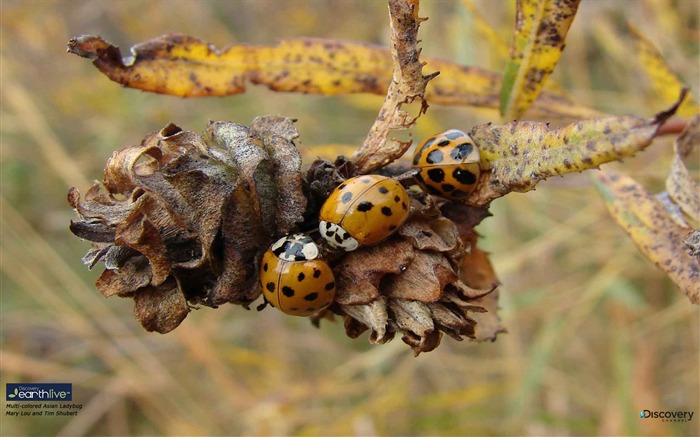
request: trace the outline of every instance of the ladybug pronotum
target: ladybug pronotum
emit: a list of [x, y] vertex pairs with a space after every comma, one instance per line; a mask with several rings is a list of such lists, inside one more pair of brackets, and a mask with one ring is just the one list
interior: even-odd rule
[[308, 316], [325, 308], [333, 302], [336, 290], [333, 272], [326, 262], [319, 258], [319, 249], [309, 236], [302, 234], [296, 234], [279, 239], [263, 255], [260, 267], [260, 281], [266, 301], [276, 308], [287, 314], [298, 316]]
[[421, 187], [426, 191], [431, 194], [454, 200], [464, 199], [476, 188], [480, 173], [480, 153], [478, 148], [471, 138], [466, 133], [453, 129], [428, 138], [417, 146], [413, 156], [412, 167], [420, 170], [415, 178]]
[[360, 245], [374, 245], [384, 240], [396, 232], [408, 217], [410, 204], [407, 192], [400, 183], [388, 177], [377, 175], [364, 175], [351, 178], [339, 185], [330, 195], [321, 208], [319, 230], [321, 234], [331, 246], [348, 251], [356, 250]]

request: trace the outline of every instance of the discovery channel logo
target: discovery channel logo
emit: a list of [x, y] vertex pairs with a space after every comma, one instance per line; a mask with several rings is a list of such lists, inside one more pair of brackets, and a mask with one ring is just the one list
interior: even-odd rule
[[643, 419], [654, 418], [661, 419], [666, 422], [688, 422], [692, 421], [693, 416], [695, 412], [689, 411], [656, 411], [644, 410], [639, 413], [639, 417]]
[[55, 401], [72, 401], [72, 383], [6, 383], [6, 401], [32, 401], [36, 402]]

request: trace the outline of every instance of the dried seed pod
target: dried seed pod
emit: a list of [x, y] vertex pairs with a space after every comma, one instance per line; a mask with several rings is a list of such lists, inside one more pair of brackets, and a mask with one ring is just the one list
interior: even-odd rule
[[[486, 257], [478, 258], [483, 265], [473, 262], [474, 256], [486, 255], [475, 247], [476, 235], [471, 228], [460, 230], [460, 226], [440, 215], [440, 208], [433, 206], [412, 211], [411, 216], [397, 235], [377, 246], [361, 248], [343, 257], [334, 268], [337, 280], [336, 312], [344, 316], [347, 335], [354, 338], [369, 328], [370, 332], [369, 340], [373, 343], [384, 343], [400, 332], [402, 340], [412, 348], [416, 354], [433, 350], [439, 345], [442, 332], [459, 341], [465, 337], [482, 340], [495, 338], [496, 334], [503, 331], [489, 296], [493, 295], [498, 282]], [[431, 219], [424, 218], [434, 214], [439, 214]], [[414, 199], [420, 205], [427, 205]]]
[[278, 236], [293, 231], [304, 218], [306, 199], [302, 191], [301, 160], [292, 140], [298, 136], [291, 119], [273, 116], [255, 118], [251, 127], [229, 122], [211, 122], [202, 137], [171, 124], [144, 139], [141, 144], [117, 150], [109, 160], [104, 173], [103, 188], [97, 184], [90, 188], [82, 201], [76, 188], [70, 188], [68, 199], [81, 218], [70, 225], [73, 233], [92, 242], [94, 246], [83, 259], [91, 267], [104, 260], [105, 270], [97, 281], [97, 288], [105, 296], [134, 297], [136, 316], [147, 330], [165, 333], [175, 328], [186, 316], [192, 303], [213, 306], [228, 302], [247, 306], [260, 295], [256, 262], [263, 250]]
[[[293, 142], [297, 135], [292, 120], [281, 117], [258, 117], [249, 127], [229, 122], [211, 122], [202, 136], [171, 125], [145, 138], [140, 145], [117, 149], [105, 168], [103, 184], [91, 187], [82, 199], [74, 187], [69, 192], [69, 201], [81, 218], [70, 225], [74, 234], [93, 243], [83, 260], [91, 269], [102, 260], [105, 269], [95, 284], [102, 295], [134, 298], [136, 317], [147, 330], [165, 333], [180, 325], [193, 305], [239, 304], [247, 307], [261, 295], [262, 253], [279, 237], [297, 232], [308, 232], [303, 241], [325, 241], [315, 231], [319, 226], [319, 213], [333, 191], [354, 175], [354, 166], [344, 159], [314, 162], [302, 178], [300, 157]], [[497, 280], [486, 254], [476, 247], [478, 236], [473, 229], [488, 213], [487, 209], [435, 197], [418, 190], [400, 188], [403, 196], [389, 195], [405, 216], [373, 245], [363, 246], [350, 253], [321, 244], [314, 253], [324, 258], [328, 273], [324, 286], [336, 290], [317, 306], [296, 307], [290, 298], [276, 303], [295, 315], [310, 315], [314, 324], [337, 315], [344, 318], [346, 334], [354, 339], [369, 329], [370, 343], [390, 342], [397, 334], [418, 354], [436, 349], [444, 333], [455, 339], [493, 340], [502, 329], [497, 314]], [[411, 184], [401, 168], [386, 167], [381, 172], [393, 178], [392, 184]], [[394, 213], [376, 215], [372, 225], [389, 229]], [[285, 290], [279, 279], [269, 294]], [[308, 290], [301, 296], [315, 296], [316, 290]], [[381, 195], [391, 191], [376, 186]], [[366, 176], [386, 180], [384, 176]], [[276, 281], [266, 280], [264, 287]]]

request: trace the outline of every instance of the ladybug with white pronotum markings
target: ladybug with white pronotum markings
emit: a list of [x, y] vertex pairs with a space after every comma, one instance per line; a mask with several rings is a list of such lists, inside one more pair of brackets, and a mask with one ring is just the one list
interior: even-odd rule
[[428, 138], [416, 147], [413, 157], [412, 167], [418, 169], [419, 173], [415, 177], [420, 186], [429, 193], [452, 200], [458, 200], [466, 198], [476, 188], [481, 170], [479, 149], [469, 135], [456, 129], [452, 129]]
[[330, 195], [321, 208], [320, 215], [319, 231], [328, 243], [333, 247], [349, 251], [355, 250], [360, 246], [367, 246], [377, 244], [395, 233], [408, 218], [410, 203], [407, 192], [400, 183], [391, 178], [379, 175], [363, 175], [348, 179], [337, 187]]
[[302, 234], [296, 234], [279, 239], [263, 255], [260, 266], [260, 281], [266, 301], [272, 306], [287, 314], [298, 316], [308, 316], [325, 308], [333, 302], [336, 290], [334, 275], [328, 264], [319, 257], [319, 251], [318, 247], [309, 236]]

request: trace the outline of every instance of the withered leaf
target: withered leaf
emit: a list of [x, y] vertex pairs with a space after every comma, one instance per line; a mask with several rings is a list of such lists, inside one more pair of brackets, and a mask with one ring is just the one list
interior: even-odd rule
[[596, 173], [597, 186], [610, 213], [646, 257], [666, 273], [684, 292], [692, 303], [700, 303], [700, 262], [686, 252], [683, 240], [689, 231], [676, 224], [656, 198], [631, 178], [609, 171]]
[[411, 219], [406, 222], [399, 231], [400, 235], [409, 239], [415, 248], [421, 250], [431, 250], [439, 252], [445, 252], [454, 250], [459, 244], [459, 235], [456, 225], [450, 220], [440, 217], [432, 220], [418, 219]]
[[190, 309], [183, 294], [173, 281], [169, 281], [157, 287], [149, 286], [142, 288], [134, 297], [134, 311], [137, 319], [147, 331], [154, 331], [163, 334], [170, 332], [178, 326], [186, 317]]
[[277, 234], [286, 235], [294, 228], [296, 224], [303, 221], [303, 216], [307, 203], [306, 197], [303, 196], [301, 171], [302, 159], [293, 142], [299, 135], [291, 118], [277, 116], [255, 117], [250, 127], [263, 140], [263, 144], [273, 164], [272, 169], [277, 193], [275, 217]]
[[[384, 47], [364, 43], [316, 38], [294, 38], [282, 39], [273, 46], [233, 45], [219, 50], [207, 43], [187, 35], [167, 34], [131, 47], [131, 57], [123, 58], [119, 48], [97, 36], [81, 36], [71, 39], [68, 44], [68, 52], [93, 60], [94, 65], [110, 79], [127, 87], [153, 92], [188, 97], [233, 95], [244, 92], [246, 82], [266, 86], [274, 91], [307, 93], [331, 95], [357, 93], [369, 93], [385, 95], [392, 80], [392, 60], [390, 51]], [[424, 98], [433, 104], [486, 107], [498, 110], [502, 75], [476, 66], [463, 66], [444, 60], [425, 57], [428, 71], [440, 71], [440, 76], [428, 84]], [[599, 116], [598, 112], [575, 103], [565, 96], [544, 91], [534, 103], [532, 109], [533, 113], [546, 118], [561, 116], [580, 118]]]
[[380, 281], [388, 274], [397, 275], [406, 270], [412, 262], [415, 255], [410, 243], [398, 238], [393, 238], [378, 245], [359, 249], [346, 255], [334, 269], [336, 281], [336, 302], [342, 305], [348, 305], [367, 304], [378, 298]]
[[413, 258], [407, 269], [387, 283], [382, 290], [385, 294], [392, 298], [412, 300], [418, 300], [422, 302], [434, 302], [440, 299], [445, 285], [457, 281], [458, 277], [447, 260], [443, 255], [429, 252], [416, 250]]
[[671, 200], [685, 213], [694, 226], [700, 225], [700, 184], [691, 177], [685, 164], [684, 160], [688, 158], [692, 153], [700, 151], [700, 115], [694, 117], [675, 142], [674, 147], [674, 154], [671, 169], [666, 181], [666, 189]]
[[130, 257], [119, 269], [105, 269], [96, 282], [96, 287], [104, 297], [109, 297], [115, 295], [123, 297], [131, 296], [140, 291], [151, 283], [152, 275], [151, 268], [146, 257], [142, 256]]
[[372, 343], [384, 343], [393, 339], [393, 333], [387, 333], [389, 315], [387, 307], [387, 297], [381, 296], [368, 304], [352, 305], [340, 305], [341, 309], [350, 317], [346, 317], [345, 326], [347, 334], [352, 338], [356, 338], [368, 328], [371, 329], [369, 341]]
[[389, 299], [389, 307], [393, 316], [391, 320], [403, 334], [402, 341], [411, 346], [416, 356], [423, 352], [433, 351], [439, 344], [441, 337], [441, 333], [434, 325], [431, 311], [425, 303], [400, 299]]
[[490, 293], [474, 302], [485, 311], [470, 312], [470, 317], [476, 322], [475, 331], [475, 340], [480, 341], [495, 341], [499, 333], [507, 332], [503, 326], [497, 312], [498, 308], [499, 293], [497, 289], [494, 292]]
[[536, 98], [548, 77], [553, 72], [564, 48], [566, 37], [577, 11], [580, 0], [518, 0], [517, 5], [515, 31], [511, 47], [510, 58], [504, 73], [501, 95], [500, 109], [504, 119], [508, 120], [520, 118], [525, 111]]

